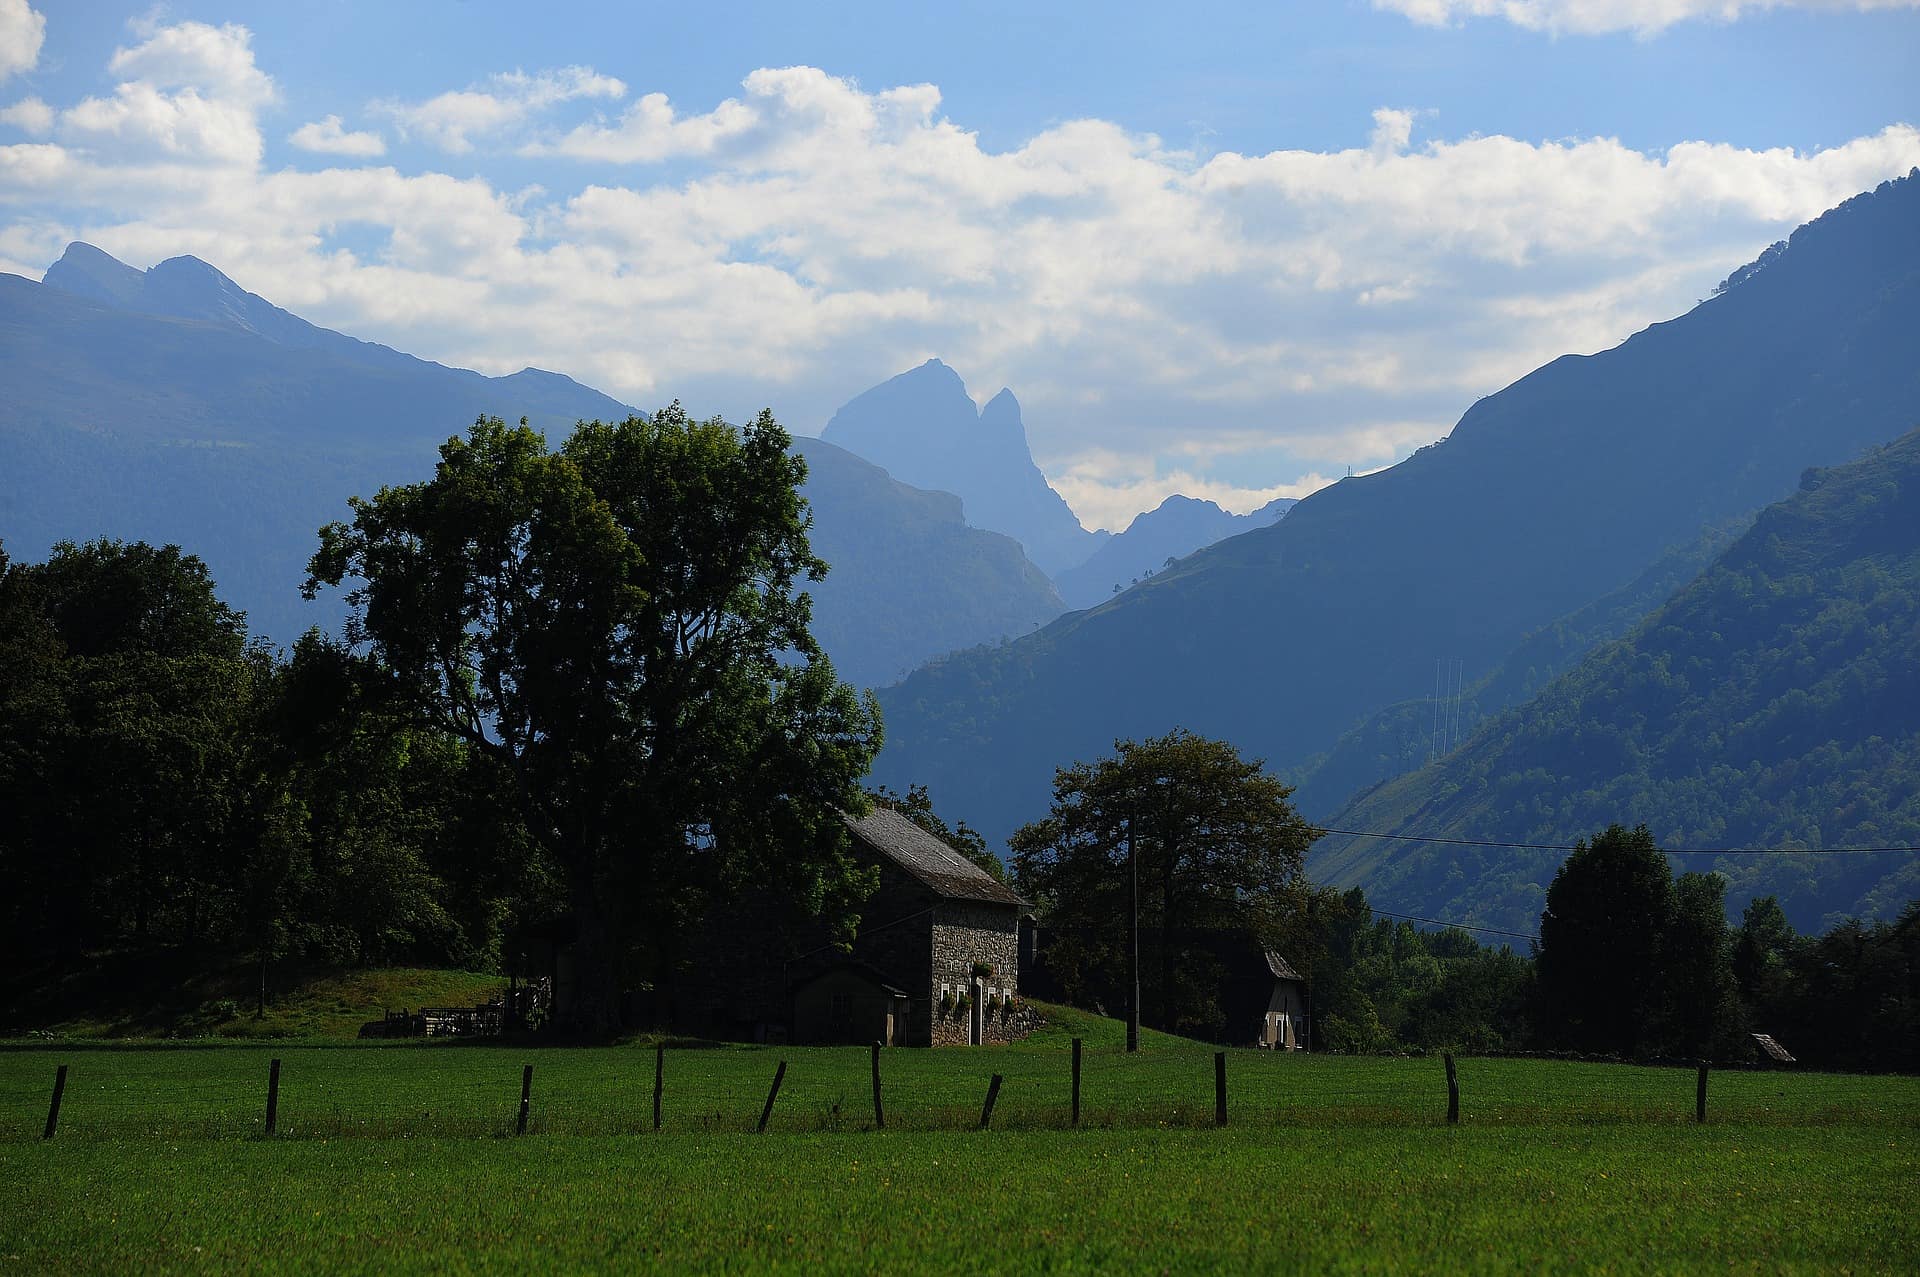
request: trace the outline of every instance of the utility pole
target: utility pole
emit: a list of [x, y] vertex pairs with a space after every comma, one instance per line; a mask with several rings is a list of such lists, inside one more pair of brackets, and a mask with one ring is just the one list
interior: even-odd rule
[[1140, 1019], [1139, 928], [1139, 889], [1134, 818], [1130, 812], [1127, 821], [1130, 919], [1129, 942], [1130, 986], [1127, 1034], [1127, 1052], [1137, 1052], [1139, 1048]]

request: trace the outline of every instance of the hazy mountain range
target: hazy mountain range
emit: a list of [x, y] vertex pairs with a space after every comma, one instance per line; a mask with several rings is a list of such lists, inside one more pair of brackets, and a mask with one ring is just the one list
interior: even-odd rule
[[[1105, 753], [1116, 738], [1163, 734], [1177, 726], [1228, 739], [1277, 768], [1300, 774], [1375, 712], [1430, 695], [1438, 659], [1472, 688], [1529, 638], [1625, 590], [1711, 530], [1790, 493], [1806, 467], [1842, 463], [1920, 423], [1920, 177], [1908, 177], [1851, 200], [1801, 229], [1693, 310], [1594, 356], [1564, 356], [1472, 406], [1448, 439], [1383, 472], [1339, 482], [1299, 502], [1280, 523], [1215, 544], [1089, 611], [1068, 614], [1027, 639], [934, 662], [883, 695], [889, 739], [876, 771], [884, 783], [927, 782], [936, 801], [997, 839], [1044, 812], [1053, 768]], [[1611, 629], [1600, 623], [1557, 657], [1570, 660]]]
[[[297, 594], [320, 525], [347, 515], [346, 497], [429, 475], [438, 445], [483, 413], [530, 420], [556, 438], [580, 418], [623, 419], [634, 409], [558, 374], [532, 369], [501, 378], [450, 368], [317, 327], [246, 291], [205, 262], [182, 256], [140, 272], [85, 244], [74, 244], [40, 283], [0, 274], [0, 369], [8, 390], [0, 411], [0, 537], [15, 558], [41, 558], [55, 540], [108, 536], [179, 544], [208, 561], [227, 601], [247, 612], [253, 631], [287, 643], [308, 627], [338, 622], [338, 601], [307, 604]], [[798, 437], [815, 514], [814, 544], [835, 569], [815, 590], [817, 633], [844, 676], [864, 685], [891, 681], [928, 656], [1029, 631], [1064, 610], [1051, 584], [1008, 536], [966, 525], [956, 497], [910, 487], [831, 443]]]
[[[1085, 530], [1036, 466], [1010, 390], [977, 408], [956, 371], [933, 359], [856, 397], [796, 450], [808, 460], [815, 547], [835, 568], [816, 589], [816, 632], [846, 677], [884, 689], [888, 743], [875, 778], [899, 789], [925, 782], [941, 810], [997, 839], [1043, 813], [1054, 768], [1178, 726], [1226, 739], [1298, 782], [1303, 812], [1341, 828], [1561, 843], [1614, 820], [1646, 820], [1666, 842], [1708, 846], [1909, 841], [1920, 836], [1913, 730], [1920, 450], [1920, 174], [1846, 202], [1741, 269], [1700, 306], [1598, 355], [1562, 357], [1470, 407], [1449, 438], [1386, 470], [1243, 516], [1174, 496], [1115, 536]], [[104, 535], [177, 542], [208, 561], [227, 598], [278, 641], [339, 616], [296, 595], [319, 524], [344, 515], [346, 496], [428, 474], [438, 444], [482, 413], [528, 418], [556, 435], [580, 418], [625, 416], [631, 408], [560, 375], [531, 369], [500, 379], [442, 366], [308, 324], [189, 257], [139, 271], [76, 243], [41, 283], [0, 275], [0, 535], [15, 558], [38, 558], [55, 539]], [[1315, 871], [1424, 915], [1529, 924], [1557, 857], [1334, 838], [1315, 852]], [[1735, 902], [1771, 890], [1810, 928], [1844, 911], [1884, 912], [1920, 887], [1914, 860], [1726, 859]]]
[[1233, 535], [1272, 524], [1297, 502], [1290, 498], [1279, 498], [1245, 516], [1235, 515], [1206, 500], [1176, 495], [1166, 498], [1161, 505], [1136, 517], [1125, 530], [1111, 537], [1083, 563], [1054, 574], [1062, 598], [1073, 608], [1088, 608], [1169, 565], [1168, 559], [1177, 559]]

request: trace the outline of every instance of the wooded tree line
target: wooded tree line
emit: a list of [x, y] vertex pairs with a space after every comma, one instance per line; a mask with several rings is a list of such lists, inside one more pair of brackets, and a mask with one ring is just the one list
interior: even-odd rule
[[176, 946], [225, 958], [483, 966], [497, 962], [512, 900], [538, 900], [550, 887], [498, 816], [496, 776], [459, 743], [419, 729], [399, 705], [390, 677], [337, 643], [312, 633], [283, 658], [248, 640], [244, 619], [220, 602], [204, 563], [173, 548], [102, 541], [57, 547], [44, 564], [0, 562], [0, 809], [0, 942], [14, 968], [37, 969], [93, 951], [129, 946]]
[[58, 547], [46, 563], [0, 566], [0, 882], [7, 957], [32, 965], [115, 946], [174, 945], [225, 958], [496, 965], [514, 923], [567, 917], [578, 994], [562, 1011], [570, 1028], [598, 1032], [619, 1024], [624, 989], [669, 986], [687, 929], [749, 882], [796, 913], [852, 927], [872, 876], [851, 860], [839, 812], [864, 810], [863, 779], [880, 738], [877, 709], [839, 681], [809, 632], [810, 602], [801, 585], [827, 569], [808, 549], [803, 463], [768, 415], [742, 428], [692, 420], [675, 404], [647, 418], [581, 424], [557, 450], [535, 431], [487, 418], [444, 446], [433, 478], [350, 501], [352, 520], [322, 528], [306, 592], [342, 586], [354, 611], [343, 643], [310, 633], [284, 659], [248, 639], [244, 619], [220, 603], [205, 565], [176, 549], [106, 541]]
[[[1230, 1031], [1217, 998], [1225, 975], [1218, 936], [1242, 933], [1281, 953], [1310, 980], [1313, 1047], [1360, 1053], [1400, 1050], [1567, 1051], [1624, 1058], [1752, 1059], [1754, 1032], [1771, 1033], [1809, 1065], [1855, 1068], [1920, 1068], [1920, 901], [1891, 923], [1844, 922], [1821, 936], [1799, 936], [1771, 896], [1750, 902], [1736, 927], [1726, 920], [1726, 879], [1714, 873], [1674, 873], [1646, 830], [1614, 826], [1579, 845], [1552, 880], [1538, 945], [1483, 944], [1464, 929], [1420, 930], [1408, 921], [1376, 916], [1360, 888], [1341, 892], [1307, 882], [1290, 850], [1276, 854], [1265, 877], [1250, 873], [1245, 855], [1227, 854], [1239, 873], [1207, 872], [1195, 850], [1168, 855], [1169, 844], [1150, 836], [1140, 840], [1143, 1012], [1148, 1025], [1218, 1039]], [[1103, 836], [1063, 835], [1058, 812], [1087, 823], [1080, 795], [1103, 784], [1131, 795], [1154, 794], [1152, 760], [1161, 787], [1184, 779], [1190, 811], [1207, 787], [1176, 763], [1181, 748], [1240, 762], [1228, 746], [1177, 735], [1165, 741], [1123, 744], [1115, 761], [1061, 771], [1054, 819], [1026, 827], [1015, 840], [1015, 881], [1047, 906], [1048, 965], [1069, 998], [1119, 1012], [1128, 997], [1125, 807]], [[1273, 845], [1285, 849], [1291, 808], [1276, 785]], [[1169, 898], [1181, 923], [1169, 927]]]
[[[872, 878], [850, 858], [839, 813], [890, 802], [994, 872], [1000, 868], [974, 830], [942, 821], [924, 790], [867, 796], [859, 787], [881, 738], [877, 707], [840, 682], [809, 633], [806, 583], [827, 570], [808, 547], [803, 465], [766, 415], [744, 429], [690, 419], [675, 405], [649, 419], [583, 424], [556, 450], [534, 431], [486, 418], [444, 447], [434, 478], [351, 501], [352, 521], [323, 528], [307, 592], [342, 586], [354, 611], [344, 642], [311, 633], [282, 656], [249, 639], [244, 618], [221, 603], [205, 565], [176, 549], [106, 541], [58, 547], [44, 564], [0, 563], [0, 952], [19, 970], [60, 964], [103, 949], [169, 945], [221, 960], [499, 966], [514, 924], [568, 917], [582, 991], [568, 1022], [590, 1032], [619, 1024], [622, 990], [651, 986], [665, 1006], [691, 930], [748, 887], [849, 936]], [[1741, 1055], [1748, 1030], [1772, 1031], [1810, 1061], [1857, 1065], [1920, 1062], [1920, 912], [1802, 939], [1768, 898], [1729, 929], [1720, 876], [1671, 873], [1645, 830], [1610, 829], [1570, 856], [1549, 889], [1539, 959], [1374, 918], [1363, 894], [1314, 887], [1302, 870], [1315, 831], [1291, 806], [1289, 790], [1229, 745], [1179, 731], [1058, 772], [1051, 812], [1012, 839], [1011, 879], [1046, 911], [1051, 965], [1071, 997], [1123, 1009], [1130, 993], [1126, 935], [1137, 876], [1144, 1020], [1177, 1033], [1221, 1033], [1222, 933], [1248, 935], [1312, 976], [1314, 1039], [1321, 1048], [1564, 1048], [1624, 1055]]]

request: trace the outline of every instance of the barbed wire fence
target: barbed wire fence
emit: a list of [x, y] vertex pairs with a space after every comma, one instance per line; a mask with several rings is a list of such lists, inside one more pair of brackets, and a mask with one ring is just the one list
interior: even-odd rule
[[1920, 1086], [1892, 1096], [1872, 1078], [1749, 1069], [1488, 1056], [1373, 1057], [1193, 1050], [1129, 1053], [1109, 1046], [1090, 1051], [1078, 1042], [1062, 1049], [997, 1052], [974, 1062], [949, 1053], [908, 1051], [667, 1049], [566, 1056], [498, 1049], [400, 1054], [375, 1049], [208, 1053], [104, 1051], [12, 1058], [0, 1074], [0, 1139], [510, 1138], [515, 1136], [1002, 1129], [1404, 1126], [1414, 1127], [1707, 1122], [1794, 1124], [1888, 1119], [1920, 1125]]

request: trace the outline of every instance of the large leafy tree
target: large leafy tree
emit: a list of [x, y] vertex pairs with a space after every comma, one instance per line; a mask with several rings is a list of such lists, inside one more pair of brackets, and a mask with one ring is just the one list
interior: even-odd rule
[[1666, 992], [1668, 1046], [1694, 1057], [1729, 1054], [1735, 1045], [1742, 1020], [1737, 981], [1732, 963], [1733, 945], [1726, 919], [1726, 879], [1722, 874], [1689, 872], [1681, 875], [1674, 882], [1672, 915], [1664, 941], [1662, 968]]
[[45, 563], [0, 566], [0, 807], [10, 814], [0, 834], [0, 874], [16, 912], [8, 931], [14, 942], [66, 951], [122, 942], [216, 944], [232, 925], [237, 859], [252, 773], [250, 724], [270, 665], [263, 651], [248, 645], [243, 618], [219, 602], [205, 564], [175, 547], [101, 540], [81, 545], [59, 543]]
[[1046, 908], [1050, 961], [1070, 993], [1125, 997], [1128, 966], [1128, 857], [1136, 857], [1143, 941], [1142, 1008], [1150, 1022], [1168, 1029], [1212, 1030], [1219, 1015], [1215, 936], [1238, 929], [1273, 938], [1304, 898], [1303, 857], [1318, 832], [1288, 802], [1291, 790], [1228, 744], [1178, 730], [1162, 738], [1118, 742], [1112, 757], [1057, 770], [1050, 815], [1019, 830], [1011, 840], [1015, 884]]
[[676, 404], [649, 418], [581, 424], [557, 452], [536, 431], [485, 418], [445, 445], [433, 479], [352, 501], [353, 521], [323, 528], [306, 591], [348, 583], [352, 637], [411, 689], [414, 712], [499, 768], [527, 834], [563, 877], [575, 927], [576, 999], [560, 1013], [574, 1029], [599, 1032], [618, 1023], [626, 980], [670, 971], [679, 933], [706, 901], [750, 879], [814, 910], [859, 882], [835, 808], [863, 808], [859, 783], [879, 742], [878, 708], [839, 682], [809, 632], [810, 600], [799, 586], [827, 571], [809, 547], [803, 464], [768, 413], [739, 431], [719, 419], [695, 422]]
[[1541, 921], [1537, 968], [1543, 1018], [1549, 1035], [1576, 1049], [1632, 1056], [1658, 1045], [1665, 1022], [1667, 936], [1674, 912], [1674, 890], [1668, 864], [1645, 825], [1629, 830], [1614, 824], [1591, 839], [1578, 842], [1551, 881]]

